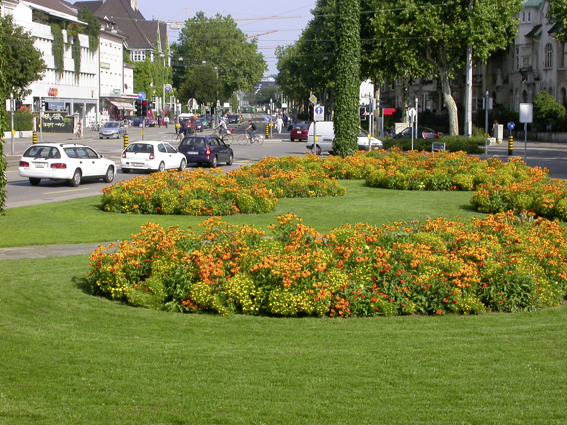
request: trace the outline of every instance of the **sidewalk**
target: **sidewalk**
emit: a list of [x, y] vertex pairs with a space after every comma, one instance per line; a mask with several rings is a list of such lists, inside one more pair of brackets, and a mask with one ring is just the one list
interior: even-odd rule
[[108, 242], [104, 243], [72, 244], [32, 246], [0, 248], [0, 261], [5, 260], [29, 259], [59, 257], [78, 255], [83, 255], [88, 256], [94, 252], [98, 247], [100, 245], [108, 245], [112, 242]]

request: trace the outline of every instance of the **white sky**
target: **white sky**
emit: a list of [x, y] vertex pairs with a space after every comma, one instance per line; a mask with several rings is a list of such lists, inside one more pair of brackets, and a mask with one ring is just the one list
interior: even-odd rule
[[[213, 17], [218, 13], [224, 16], [231, 15], [243, 32], [250, 36], [267, 33], [271, 31], [275, 32], [257, 37], [259, 50], [263, 55], [268, 67], [267, 75], [276, 74], [277, 70], [274, 50], [276, 46], [284, 46], [292, 43], [298, 39], [308, 22], [312, 19], [311, 10], [315, 8], [316, 0], [294, 0], [280, 1], [268, 0], [261, 2], [257, 0], [213, 0], [204, 5], [202, 0], [138, 0], [139, 9], [147, 20], [155, 19], [167, 22], [182, 22], [193, 16], [201, 10], [207, 17]], [[170, 41], [175, 41], [180, 31], [170, 31]], [[284, 19], [259, 19], [272, 16], [291, 17]]]

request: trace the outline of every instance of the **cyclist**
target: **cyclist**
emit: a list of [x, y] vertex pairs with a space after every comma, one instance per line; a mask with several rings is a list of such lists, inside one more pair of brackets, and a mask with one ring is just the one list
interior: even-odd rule
[[228, 131], [225, 119], [224, 118], [220, 118], [218, 126], [214, 129], [219, 130], [219, 134], [222, 140], [223, 139], [224, 141], [224, 135], [227, 134]]
[[251, 143], [254, 143], [254, 138], [256, 130], [257, 130], [255, 125], [250, 119], [249, 121], [249, 125], [245, 130], [245, 131], [248, 135], [249, 139]]

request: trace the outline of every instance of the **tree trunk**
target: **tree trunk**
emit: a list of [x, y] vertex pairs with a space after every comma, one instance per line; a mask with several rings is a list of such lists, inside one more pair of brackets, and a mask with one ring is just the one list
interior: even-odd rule
[[448, 72], [442, 72], [440, 75], [442, 91], [443, 99], [448, 111], [449, 123], [449, 133], [451, 136], [455, 136], [459, 134], [458, 111], [456, 103], [452, 97], [450, 85], [449, 80], [449, 76]]

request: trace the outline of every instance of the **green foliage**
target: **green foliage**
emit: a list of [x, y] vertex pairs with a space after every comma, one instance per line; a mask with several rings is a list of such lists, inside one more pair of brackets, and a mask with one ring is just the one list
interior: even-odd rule
[[[6, 207], [6, 192], [7, 178], [6, 174], [7, 168], [7, 163], [4, 151], [4, 142], [3, 137], [6, 126], [5, 115], [5, 103], [1, 101], [0, 106], [0, 130], [0, 214], [3, 214]], [[0, 75], [0, 92], [4, 93], [6, 89], [6, 81], [4, 73], [3, 71]], [[4, 55], [0, 54], [0, 69], [5, 69], [5, 61], [6, 59]], [[6, 40], [0, 37], [0, 49], [2, 49]]]
[[221, 84], [217, 76], [217, 72], [212, 65], [207, 63], [190, 69], [185, 74], [186, 78], [179, 88], [179, 92], [180, 98], [186, 100], [186, 99], [195, 98], [198, 103], [215, 104], [221, 89]]
[[79, 36], [81, 32], [81, 28], [79, 25], [72, 23], [67, 26], [67, 32], [68, 42], [70, 37], [73, 39], [71, 48], [72, 50], [72, 56], [74, 63], [75, 79], [78, 84], [80, 75], [81, 65], [81, 48]]
[[344, 0], [337, 3], [336, 39], [337, 51], [335, 66], [335, 114], [333, 118], [335, 131], [335, 138], [333, 142], [333, 150], [336, 155], [343, 157], [354, 155], [358, 148], [357, 143], [360, 121], [358, 113], [360, 78], [360, 0]]
[[534, 100], [534, 123], [538, 131], [546, 131], [548, 124], [554, 129], [558, 129], [563, 123], [567, 115], [565, 107], [557, 102], [547, 91], [543, 90], [537, 94]]
[[[34, 116], [32, 112], [26, 109], [21, 109], [14, 112], [14, 130], [19, 131], [28, 131], [33, 129], [33, 118]], [[10, 113], [7, 111], [3, 111], [4, 119], [6, 123], [10, 123]]]
[[64, 59], [65, 45], [63, 36], [61, 28], [59, 24], [55, 23], [51, 23], [51, 31], [54, 38], [52, 46], [52, 52], [54, 59], [54, 64], [56, 72], [60, 76], [64, 73]]
[[[26, 31], [22, 27], [15, 25], [11, 15], [0, 17], [0, 38], [4, 41], [0, 46], [0, 55], [9, 66], [2, 67], [2, 74], [5, 80], [4, 88], [13, 88], [14, 99], [20, 99], [32, 92], [27, 87], [35, 81], [40, 80], [46, 67], [41, 53], [34, 46], [34, 38]], [[0, 97], [5, 98], [9, 98], [9, 92], [2, 90], [0, 93]]]
[[[413, 144], [414, 150], [421, 151], [431, 151], [432, 147], [432, 143], [445, 143], [445, 148], [447, 151], [454, 152], [462, 151], [472, 154], [478, 154], [484, 152], [483, 148], [485, 143], [483, 131], [481, 131], [480, 135], [475, 135], [471, 138], [460, 136], [448, 136], [437, 139], [414, 139]], [[405, 151], [411, 150], [411, 138], [402, 138], [398, 139], [384, 139], [383, 141], [384, 149], [390, 149], [394, 147], [397, 147]]]
[[164, 63], [163, 57], [156, 57], [154, 62], [151, 61], [149, 55], [144, 62], [136, 62], [136, 67], [134, 70], [134, 91], [136, 92], [143, 91], [148, 98], [155, 95], [162, 96], [163, 94], [163, 86], [171, 81], [172, 69]]
[[[246, 36], [237, 26], [234, 20], [229, 16], [225, 17], [219, 14], [214, 17], [206, 17], [203, 12], [199, 12], [192, 18], [187, 20], [180, 34], [178, 43], [173, 46], [174, 56], [184, 58], [173, 77], [174, 85], [180, 88], [185, 82], [185, 87], [189, 87], [189, 79], [193, 77], [195, 68], [201, 67], [205, 63], [210, 66], [217, 68], [220, 87], [219, 96], [221, 103], [227, 101], [237, 90], [251, 91], [260, 80], [267, 67], [262, 55], [258, 51], [256, 39], [248, 40]], [[190, 91], [185, 89], [186, 94]]]
[[85, 8], [80, 9], [77, 15], [79, 20], [88, 24], [86, 29], [84, 32], [88, 35], [89, 39], [89, 48], [92, 52], [96, 52], [99, 46], [100, 24], [98, 19], [88, 8], [84, 7]]

